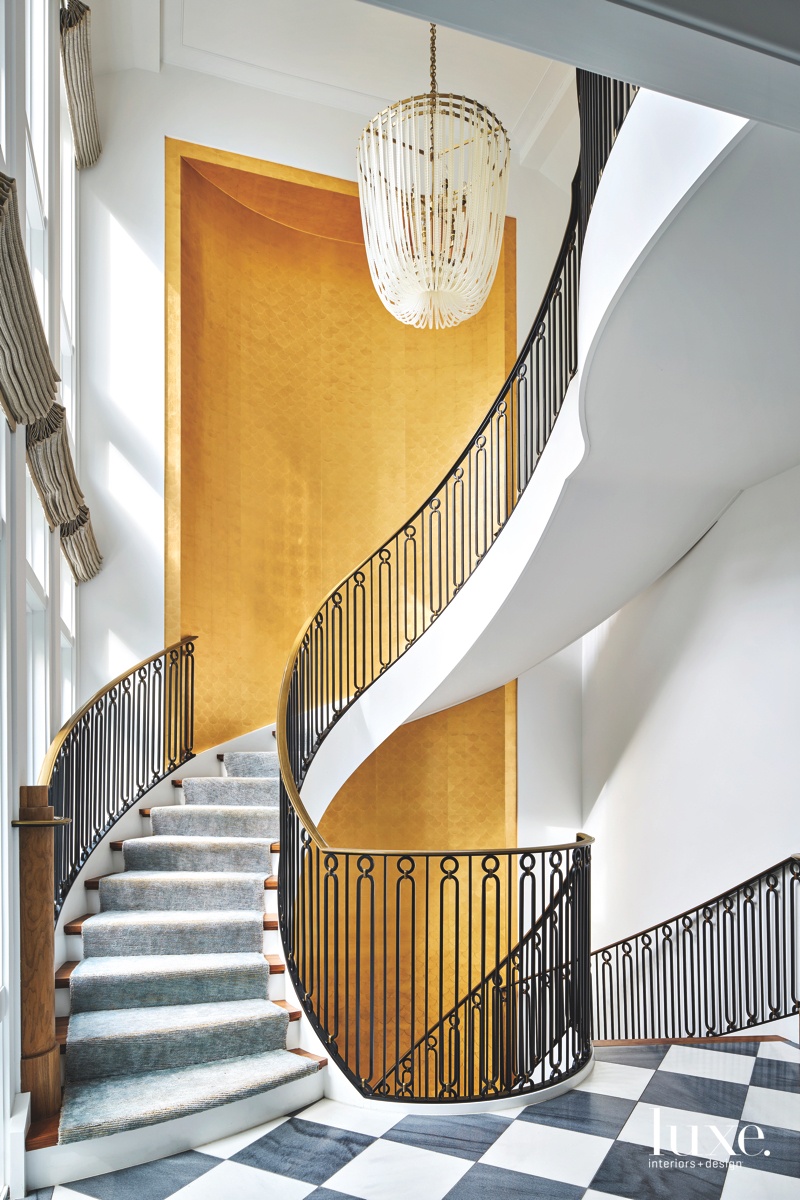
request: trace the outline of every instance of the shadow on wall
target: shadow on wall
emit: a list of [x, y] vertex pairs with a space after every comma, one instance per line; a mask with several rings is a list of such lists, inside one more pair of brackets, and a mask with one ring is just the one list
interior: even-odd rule
[[[583, 816], [586, 821], [645, 725], [664, 719], [665, 756], [681, 757], [670, 716], [678, 705], [691, 709], [693, 745], [684, 745], [687, 765], [699, 754], [721, 754], [727, 743], [731, 758], [749, 751], [772, 701], [778, 704], [781, 690], [768, 675], [776, 647], [771, 644], [781, 623], [770, 619], [770, 611], [786, 608], [797, 580], [800, 548], [786, 523], [794, 518], [800, 476], [796, 468], [743, 493], [704, 537], [653, 585], [584, 639]], [[779, 508], [784, 521], [770, 519], [767, 488], [785, 492]], [[724, 662], [738, 661], [734, 680]]]

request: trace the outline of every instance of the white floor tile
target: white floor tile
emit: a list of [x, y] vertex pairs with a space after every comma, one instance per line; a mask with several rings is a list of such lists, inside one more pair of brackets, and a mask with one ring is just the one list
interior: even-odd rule
[[79, 1193], [70, 1189], [67, 1185], [56, 1185], [53, 1191], [52, 1200], [86, 1200], [85, 1194]]
[[800, 1191], [800, 1184], [797, 1178], [776, 1174], [766, 1171], [742, 1167], [728, 1170], [721, 1200], [796, 1200]]
[[591, 1074], [587, 1079], [578, 1085], [577, 1090], [608, 1095], [637, 1101], [654, 1074], [654, 1070], [622, 1064], [600, 1061], [596, 1061]]
[[639, 1102], [618, 1136], [618, 1140], [647, 1147], [652, 1151], [658, 1139], [662, 1153], [707, 1157], [726, 1162], [732, 1152], [721, 1143], [716, 1131], [730, 1145], [737, 1132], [738, 1124], [736, 1120], [722, 1116], [660, 1106]]
[[710, 1050], [701, 1047], [674, 1045], [668, 1050], [660, 1069], [671, 1072], [741, 1084], [749, 1084], [756, 1058], [746, 1055]]
[[237, 1163], [223, 1161], [208, 1172], [172, 1195], [169, 1200], [221, 1200], [228, 1197], [238, 1200], [263, 1200], [267, 1196], [282, 1200], [301, 1200], [315, 1190], [316, 1186]]
[[376, 1141], [328, 1180], [324, 1186], [331, 1191], [339, 1191], [364, 1200], [432, 1200], [441, 1200], [455, 1185], [472, 1165], [471, 1161], [397, 1143]]
[[[742, 1116], [742, 1120], [762, 1125], [769, 1125], [800, 1132], [800, 1094], [774, 1089], [769, 1089], [751, 1086], [748, 1091]], [[800, 1184], [797, 1189], [800, 1193]]]
[[613, 1144], [614, 1140], [524, 1121], [514, 1121], [480, 1159], [482, 1163], [585, 1187], [589, 1184]]
[[800, 1063], [800, 1048], [788, 1044], [784, 1042], [764, 1042], [759, 1046], [758, 1057]]
[[218, 1158], [231, 1158], [241, 1150], [250, 1145], [264, 1135], [288, 1120], [288, 1116], [281, 1116], [256, 1127], [219, 1139], [197, 1148], [199, 1152]]
[[302, 1119], [323, 1124], [337, 1128], [376, 1137], [380, 1137], [401, 1120], [404, 1115], [391, 1105], [386, 1105], [382, 1111], [345, 1104], [325, 1098], [312, 1105], [298, 1114]]

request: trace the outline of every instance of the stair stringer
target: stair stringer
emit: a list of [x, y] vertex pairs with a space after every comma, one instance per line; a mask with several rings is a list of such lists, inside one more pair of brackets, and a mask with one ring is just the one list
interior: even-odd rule
[[[582, 256], [577, 374], [571, 382], [559, 417], [526, 489], [490, 552], [429, 629], [343, 713], [317, 750], [300, 791], [308, 816], [318, 824], [331, 800], [358, 766], [402, 723], [455, 705], [508, 682], [598, 625], [677, 561], [719, 516], [732, 497], [721, 491], [686, 528], [619, 588], [612, 587], [597, 596], [589, 595], [569, 615], [557, 604], [533, 607], [525, 602], [529, 576], [536, 577], [540, 555], [566, 495], [591, 469], [591, 414], [587, 412], [587, 395], [594, 360], [609, 320], [651, 252], [703, 183], [753, 125], [740, 118], [651, 93], [640, 92], [620, 131], [595, 198]], [[660, 167], [656, 186], [641, 202], [615, 215], [625, 191], [618, 183], [614, 160], [621, 152], [629, 164], [650, 144]], [[687, 130], [692, 133], [692, 153], [686, 154]], [[513, 645], [505, 632], [513, 619]]]

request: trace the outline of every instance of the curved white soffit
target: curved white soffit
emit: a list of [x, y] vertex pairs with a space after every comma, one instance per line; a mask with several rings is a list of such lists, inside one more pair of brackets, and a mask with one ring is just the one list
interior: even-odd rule
[[[641, 524], [649, 523], [659, 534], [643, 554], [636, 573], [605, 556], [603, 525], [624, 531], [624, 510], [637, 503], [637, 487], [609, 466], [607, 450], [603, 464], [594, 462], [587, 396], [593, 378], [594, 358], [609, 322], [641, 270], [682, 211], [754, 125], [740, 118], [646, 91], [640, 91], [620, 132], [597, 189], [582, 256], [579, 319], [579, 408], [586, 455], [565, 485], [559, 509], [494, 621], [467, 651], [451, 674], [413, 715], [417, 718], [449, 707], [507, 682], [587, 632], [660, 575], [701, 536], [729, 501], [716, 494], [709, 499], [711, 513], [698, 511], [696, 520], [684, 514], [682, 529], [665, 534], [660, 517], [663, 506], [675, 500], [668, 485], [661, 494], [639, 497]], [[603, 571], [619, 576], [615, 582], [603, 577]]]
[[302, 788], [302, 799], [311, 818], [318, 823], [337, 791], [364, 760], [424, 702], [453, 669], [491, 621], [520, 576], [559, 503], [565, 482], [582, 459], [585, 451], [578, 408], [578, 378], [574, 378], [546, 449], [523, 496], [486, 558], [423, 636], [349, 709], [331, 731], [315, 757]]
[[[578, 323], [579, 370], [583, 373], [610, 316], [639, 267], [681, 211], [740, 138], [755, 127], [755, 122], [642, 89], [637, 95], [606, 164], [593, 206], [582, 253]], [[586, 406], [581, 394], [581, 411]]]
[[[503, 620], [502, 607], [524, 573], [558, 509], [568, 480], [587, 457], [582, 379], [582, 368], [570, 385], [559, 419], [529, 486], [486, 560], [424, 636], [346, 712], [319, 749], [302, 788], [303, 802], [317, 824], [334, 796], [359, 765], [396, 729], [411, 718], [444, 708], [487, 690], [479, 674], [458, 669], [474, 647], [479, 654], [482, 635]], [[746, 125], [744, 120], [643, 91], [637, 98], [617, 140], [598, 189], [584, 249], [579, 320], [579, 363], [581, 346], [594, 348], [609, 314], [662, 230]], [[631, 163], [638, 172], [641, 160], [643, 187], [630, 189]], [[635, 118], [632, 135], [624, 136]], [[617, 213], [624, 197], [622, 220]], [[561, 647], [554, 642], [548, 654]]]

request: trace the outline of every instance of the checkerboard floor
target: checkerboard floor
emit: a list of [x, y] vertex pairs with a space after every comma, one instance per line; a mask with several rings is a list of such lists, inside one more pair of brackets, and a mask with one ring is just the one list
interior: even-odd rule
[[[264, 1200], [345, 1200], [445, 1200], [531, 1200], [663, 1200], [800, 1200], [800, 1050], [782, 1041], [598, 1048], [595, 1070], [583, 1084], [557, 1099], [501, 1112], [454, 1117], [432, 1110], [403, 1116], [390, 1103], [378, 1110], [353, 1108], [325, 1099], [292, 1116], [161, 1161], [34, 1193], [38, 1200]], [[653, 1154], [656, 1133], [662, 1153]]]

